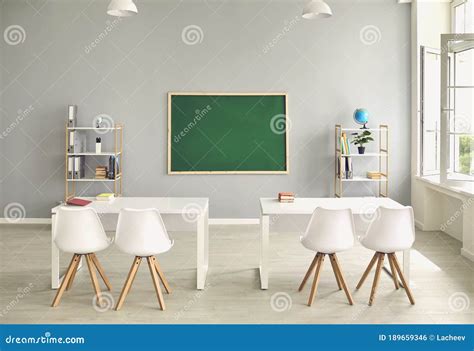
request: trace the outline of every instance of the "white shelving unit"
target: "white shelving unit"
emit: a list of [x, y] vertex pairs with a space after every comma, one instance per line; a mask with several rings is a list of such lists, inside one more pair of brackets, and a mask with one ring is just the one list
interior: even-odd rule
[[[113, 127], [102, 128], [86, 127], [70, 127], [66, 126], [65, 130], [66, 138], [65, 163], [65, 201], [67, 201], [75, 196], [76, 192], [76, 183], [98, 182], [103, 183], [113, 183], [114, 191], [115, 196], [121, 196], [122, 192], [122, 180], [123, 162], [122, 158], [123, 152], [123, 124], [117, 124]], [[109, 157], [114, 156], [119, 159], [120, 168], [119, 172], [114, 179], [84, 178], [68, 178], [68, 164], [70, 156], [85, 156], [86, 158], [92, 156], [96, 157], [103, 156]], [[104, 132], [113, 132], [114, 144], [114, 150], [100, 153], [92, 152], [74, 152], [70, 153], [68, 152], [69, 138], [69, 131], [102, 132], [101, 137], [105, 136]]]
[[[334, 192], [336, 197], [342, 197], [344, 188], [342, 184], [346, 183], [361, 182], [378, 183], [379, 190], [378, 192], [380, 197], [388, 197], [388, 161], [389, 157], [388, 144], [388, 125], [381, 125], [377, 128], [362, 129], [358, 128], [343, 128], [338, 123], [335, 127], [335, 167]], [[361, 132], [365, 130], [372, 132], [373, 136], [378, 135], [376, 142], [378, 142], [378, 152], [374, 152], [361, 154], [342, 154], [340, 142], [343, 133]], [[378, 170], [383, 176], [379, 179], [372, 179], [362, 176], [354, 176], [351, 178], [341, 178], [339, 172], [339, 165], [344, 165], [346, 157], [363, 158], [379, 158], [379, 165]]]

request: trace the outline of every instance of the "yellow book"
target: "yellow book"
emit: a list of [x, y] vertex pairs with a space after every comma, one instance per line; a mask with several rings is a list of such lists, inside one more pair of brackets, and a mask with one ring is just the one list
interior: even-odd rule
[[96, 196], [96, 200], [102, 201], [106, 201], [110, 200], [114, 198], [114, 193], [101, 193]]

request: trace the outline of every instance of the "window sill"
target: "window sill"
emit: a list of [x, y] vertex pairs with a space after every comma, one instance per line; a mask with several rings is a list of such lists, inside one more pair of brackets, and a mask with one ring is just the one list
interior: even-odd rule
[[474, 194], [474, 187], [472, 182], [455, 181], [456, 185], [449, 183], [441, 183], [439, 175], [429, 175], [427, 176], [416, 176], [415, 178], [418, 180], [428, 184], [433, 188], [438, 188], [437, 190], [444, 192], [453, 193], [459, 196], [466, 197], [472, 197]]

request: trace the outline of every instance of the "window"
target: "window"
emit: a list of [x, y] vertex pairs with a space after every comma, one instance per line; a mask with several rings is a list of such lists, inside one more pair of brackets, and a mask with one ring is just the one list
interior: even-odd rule
[[421, 175], [431, 175], [440, 173], [440, 72], [441, 68], [440, 63], [440, 50], [421, 47], [421, 100], [420, 105], [421, 137]]
[[470, 176], [474, 175], [474, 164], [473, 160], [474, 154], [474, 140], [472, 124], [474, 107], [474, 49], [471, 41], [470, 47], [463, 43], [461, 50], [453, 53], [452, 65], [450, 69], [453, 73], [449, 83], [449, 137], [449, 159], [448, 178], [455, 180], [469, 180]]
[[454, 0], [452, 3], [452, 27], [453, 33], [474, 33], [474, 11], [473, 0]]

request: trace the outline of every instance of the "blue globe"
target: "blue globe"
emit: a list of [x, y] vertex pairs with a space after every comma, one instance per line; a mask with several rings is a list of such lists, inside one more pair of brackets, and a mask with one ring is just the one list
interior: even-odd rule
[[369, 122], [368, 121], [369, 114], [367, 110], [363, 108], [359, 108], [354, 111], [353, 117], [356, 123], [357, 123], [364, 126], [363, 128], [367, 128], [366, 127], [365, 125]]

